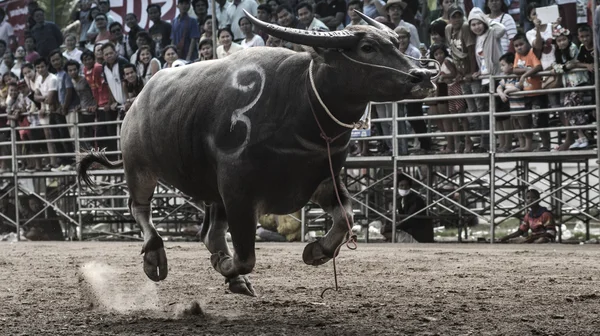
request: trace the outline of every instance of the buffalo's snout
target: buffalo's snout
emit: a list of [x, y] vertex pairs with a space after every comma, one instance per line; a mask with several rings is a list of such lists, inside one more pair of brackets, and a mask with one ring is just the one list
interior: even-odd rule
[[414, 69], [409, 72], [411, 76], [411, 83], [416, 84], [430, 81], [432, 77], [436, 76], [438, 71], [434, 71], [425, 69]]

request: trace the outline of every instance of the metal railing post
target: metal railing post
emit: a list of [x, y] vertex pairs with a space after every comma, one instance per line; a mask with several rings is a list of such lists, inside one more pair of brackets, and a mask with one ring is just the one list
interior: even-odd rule
[[12, 154], [11, 165], [13, 178], [14, 188], [14, 197], [15, 217], [17, 241], [21, 241], [20, 231], [19, 200], [18, 170], [17, 151], [18, 147], [16, 143], [17, 139], [17, 132], [16, 128], [17, 124], [16, 120], [10, 120], [11, 132], [11, 150]]
[[396, 219], [397, 207], [397, 173], [398, 169], [397, 165], [398, 149], [398, 140], [397, 136], [398, 130], [398, 103], [394, 103], [392, 106], [392, 123], [393, 121], [392, 130], [393, 138], [392, 149], [393, 170], [392, 205], [392, 226], [391, 242], [394, 243], [396, 242], [396, 225], [397, 217]]
[[[592, 31], [594, 50], [593, 54], [594, 60], [595, 93], [596, 115], [596, 135], [597, 147], [598, 163], [600, 163], [600, 105], [598, 105], [600, 102], [600, 91], [598, 87], [600, 84], [600, 73], [598, 70], [600, 67], [598, 56], [598, 51], [600, 48], [598, 45], [597, 36], [598, 32], [593, 27]], [[597, 0], [593, 0], [593, 5], [591, 10], [592, 14], [592, 22], [595, 23], [597, 19], [598, 21], [600, 18], [596, 17]]]
[[495, 127], [495, 113], [496, 109], [494, 91], [495, 93], [495, 84], [493, 75], [490, 73], [489, 92], [489, 113], [490, 137], [489, 142], [490, 146], [489, 151], [490, 149], [490, 243], [494, 244], [495, 234], [495, 185], [496, 170], [495, 163], [496, 148]]
[[[81, 184], [79, 178], [76, 178], [77, 188], [76, 187], [77, 192], [76, 203], [77, 201], [76, 209], [78, 216], [78, 224], [77, 239], [82, 242], [82, 230], [83, 230], [81, 209], [80, 198], [82, 187], [81, 189]], [[79, 139], [79, 115], [80, 111], [76, 110], [72, 113], [75, 113], [74, 124], [74, 139], [75, 147], [74, 145], [75, 157], [75, 163], [77, 163], [77, 156], [80, 151], [81, 147]], [[70, 228], [68, 231], [70, 237]]]

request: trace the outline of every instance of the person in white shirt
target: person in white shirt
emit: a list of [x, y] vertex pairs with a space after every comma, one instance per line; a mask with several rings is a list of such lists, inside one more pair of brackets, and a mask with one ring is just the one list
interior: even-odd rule
[[[50, 113], [53, 113], [57, 106], [58, 102], [58, 83], [56, 75], [48, 72], [48, 60], [41, 57], [35, 61], [36, 72], [40, 75], [36, 78], [35, 85], [37, 89], [34, 95], [34, 100], [42, 105], [42, 106], [39, 112], [39, 119], [40, 125], [50, 125]], [[58, 167], [58, 166], [56, 157], [51, 157], [51, 164], [43, 169], [48, 170]], [[53, 154], [56, 152], [54, 143], [50, 142], [47, 143], [48, 153]], [[50, 128], [44, 128], [44, 132], [46, 139], [54, 139]]]
[[[400, 0], [389, 0], [384, 7], [384, 8], [388, 14], [390, 21], [397, 27], [402, 26], [408, 29], [411, 37], [410, 42], [413, 46], [418, 48], [420, 46], [420, 42], [418, 32], [415, 26], [410, 23], [403, 21], [402, 17], [404, 9], [407, 5], [404, 1]], [[378, 2], [375, 2], [376, 7]]]
[[10, 42], [10, 38], [15, 36], [14, 35], [14, 31], [12, 26], [8, 21], [7, 19], [5, 10], [2, 8], [0, 8], [0, 39], [6, 42], [7, 46]]
[[[217, 58], [220, 59], [230, 55], [236, 52], [243, 50], [241, 46], [233, 41], [233, 35], [230, 29], [226, 27], [226, 28], [219, 29], [218, 34], [219, 41], [221, 44], [217, 49]], [[245, 0], [250, 1], [252, 0]]]
[[[232, 4], [227, 8], [227, 18], [226, 25], [230, 25], [230, 28], [232, 33], [233, 41], [237, 41], [242, 39], [244, 37], [238, 23], [240, 18], [245, 17], [244, 9], [249, 13], [255, 17], [257, 16], [258, 3], [253, 0], [233, 0]], [[221, 25], [224, 22], [220, 22]]]
[[70, 34], [65, 37], [65, 41], [66, 49], [63, 53], [63, 56], [68, 60], [72, 60], [78, 62], [82, 65], [81, 58], [82, 51], [77, 48], [76, 47], [76, 36], [72, 34]]
[[253, 25], [247, 17], [241, 17], [238, 23], [245, 37], [241, 42], [242, 48], [247, 48], [259, 46], [264, 46], [265, 44], [263, 38], [253, 32]]
[[297, 15], [299, 20], [301, 24], [299, 28], [308, 30], [321, 31], [329, 31], [329, 29], [323, 22], [318, 19], [314, 17], [314, 14], [312, 6], [306, 2], [301, 2], [303, 3], [298, 4], [296, 8]]

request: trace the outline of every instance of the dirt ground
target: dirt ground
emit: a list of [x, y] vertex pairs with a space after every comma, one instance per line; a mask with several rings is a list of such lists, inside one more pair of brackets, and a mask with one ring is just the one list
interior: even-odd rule
[[[30, 243], [0, 244], [0, 335], [341, 335], [600, 335], [600, 263], [600, 245], [571, 246], [559, 245], [535, 246], [503, 245], [416, 245], [360, 244], [357, 251], [343, 249], [337, 261], [341, 292], [328, 291], [321, 299], [321, 290], [333, 285], [332, 263], [316, 267], [304, 265], [300, 259], [304, 244], [282, 244], [264, 243], [257, 246], [257, 265], [251, 279], [258, 294], [257, 299], [229, 293], [223, 279], [210, 267], [209, 254], [201, 243], [166, 242], [170, 272], [165, 282], [155, 285], [143, 274], [139, 243], [99, 242]], [[200, 304], [204, 314], [189, 314], [187, 308], [195, 301]]]

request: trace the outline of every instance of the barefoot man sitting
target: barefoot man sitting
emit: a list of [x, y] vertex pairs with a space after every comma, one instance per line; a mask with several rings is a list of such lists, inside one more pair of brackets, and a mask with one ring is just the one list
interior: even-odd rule
[[[526, 194], [526, 203], [530, 205], [530, 210], [526, 215], [522, 223], [516, 232], [510, 234], [500, 239], [500, 242], [523, 243], [546, 243], [555, 241], [556, 233], [555, 223], [551, 212], [546, 208], [539, 205], [540, 194], [537, 190], [529, 189]], [[530, 229], [531, 231], [526, 238], [522, 236], [529, 232]]]

